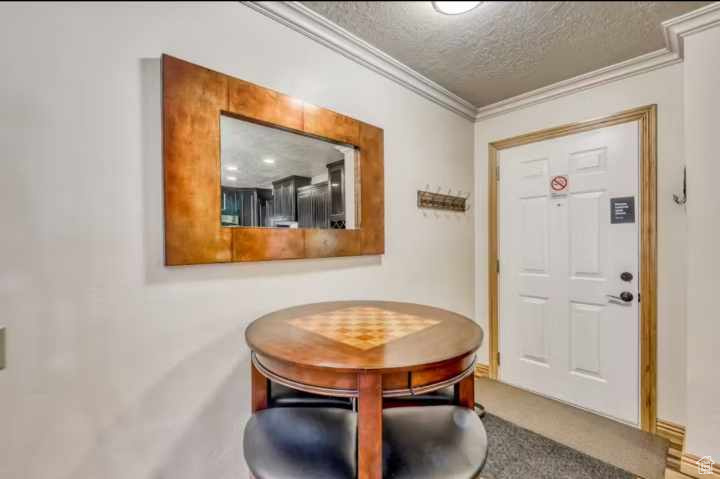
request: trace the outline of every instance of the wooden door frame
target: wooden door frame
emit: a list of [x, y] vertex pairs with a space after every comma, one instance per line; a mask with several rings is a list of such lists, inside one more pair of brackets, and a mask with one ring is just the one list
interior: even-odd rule
[[488, 270], [489, 292], [489, 327], [490, 345], [489, 372], [491, 378], [497, 379], [499, 364], [498, 253], [497, 168], [499, 151], [514, 147], [634, 121], [638, 121], [640, 128], [640, 269], [640, 367], [640, 425], [643, 430], [654, 433], [656, 428], [657, 326], [657, 203], [656, 199], [657, 189], [657, 106], [653, 104], [620, 112], [606, 117], [573, 123], [517, 136], [488, 144]]

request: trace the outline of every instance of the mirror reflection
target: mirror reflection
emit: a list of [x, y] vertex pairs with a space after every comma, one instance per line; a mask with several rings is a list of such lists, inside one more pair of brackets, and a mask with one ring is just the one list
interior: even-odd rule
[[355, 177], [356, 149], [352, 145], [335, 143], [227, 116], [221, 114], [221, 224], [227, 227], [320, 228], [351, 229], [356, 227]]

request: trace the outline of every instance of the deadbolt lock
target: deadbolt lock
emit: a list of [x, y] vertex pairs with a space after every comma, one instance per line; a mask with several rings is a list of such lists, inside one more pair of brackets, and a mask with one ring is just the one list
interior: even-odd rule
[[627, 282], [628, 282], [632, 281], [633, 277], [632, 273], [628, 272], [623, 272], [620, 276], [621, 280]]

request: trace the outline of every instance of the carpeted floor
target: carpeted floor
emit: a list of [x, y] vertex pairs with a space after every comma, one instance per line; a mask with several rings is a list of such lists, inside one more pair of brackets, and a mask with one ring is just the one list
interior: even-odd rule
[[[554, 442], [625, 471], [646, 479], [663, 479], [668, 445], [666, 440], [632, 427], [592, 413], [532, 393], [509, 385], [485, 378], [476, 378], [476, 401], [484, 406], [487, 411], [494, 416]], [[596, 477], [594, 476], [554, 476], [558, 477]]]
[[488, 436], [488, 458], [480, 476], [481, 479], [513, 479], [522, 478], [545, 479], [633, 479], [635, 476], [616, 467], [593, 458], [587, 455], [520, 427], [490, 414], [486, 413], [483, 419]]

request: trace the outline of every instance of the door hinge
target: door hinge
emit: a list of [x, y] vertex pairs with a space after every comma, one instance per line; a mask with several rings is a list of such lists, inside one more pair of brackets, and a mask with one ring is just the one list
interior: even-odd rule
[[500, 366], [500, 354], [499, 350], [496, 354], [496, 358], [497, 366]]
[[496, 181], [500, 181], [500, 169], [499, 165], [496, 165]]
[[498, 258], [496, 261], [496, 271], [499, 275], [500, 271], [500, 261]]

